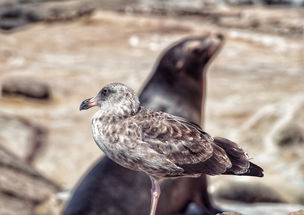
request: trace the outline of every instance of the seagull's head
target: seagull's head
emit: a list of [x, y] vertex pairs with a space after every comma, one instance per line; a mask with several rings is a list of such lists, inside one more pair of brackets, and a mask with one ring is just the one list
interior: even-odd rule
[[120, 83], [113, 83], [108, 85], [107, 85], [101, 89], [95, 97], [90, 98], [86, 99], [82, 102], [80, 106], [80, 110], [85, 110], [90, 108], [96, 106], [100, 107], [100, 109], [109, 111], [113, 110], [114, 111], [116, 110], [124, 112], [136, 113], [140, 105], [138, 97], [132, 89], [125, 85]]

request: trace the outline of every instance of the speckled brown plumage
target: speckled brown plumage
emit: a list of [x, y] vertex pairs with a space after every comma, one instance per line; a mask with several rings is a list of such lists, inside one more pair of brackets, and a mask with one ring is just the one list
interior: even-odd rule
[[[140, 106], [138, 99], [133, 90], [121, 84], [110, 84], [101, 90], [95, 99], [102, 102], [96, 104], [101, 107], [92, 119], [93, 136], [95, 141], [108, 157], [125, 167], [135, 170], [144, 172], [156, 178], [191, 176], [197, 176], [203, 173], [211, 175], [226, 174], [245, 175], [252, 165], [247, 159], [246, 153], [234, 143], [223, 138], [218, 138], [214, 139], [197, 125], [186, 120], [163, 112], [157, 112], [146, 109]], [[257, 176], [262, 176], [262, 169], [258, 168], [252, 175]]]

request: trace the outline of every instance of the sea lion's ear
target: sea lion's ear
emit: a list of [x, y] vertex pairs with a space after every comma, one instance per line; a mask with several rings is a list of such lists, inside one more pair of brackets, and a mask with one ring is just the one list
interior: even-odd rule
[[175, 68], [179, 70], [181, 70], [183, 67], [185, 63], [183, 60], [178, 60], [175, 64]]
[[201, 56], [200, 55], [202, 54], [203, 50], [202, 48], [198, 47], [194, 48], [190, 51], [195, 55]]

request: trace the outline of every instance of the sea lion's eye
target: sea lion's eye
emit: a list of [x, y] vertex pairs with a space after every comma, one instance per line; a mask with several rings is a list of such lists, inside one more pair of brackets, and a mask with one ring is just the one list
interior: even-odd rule
[[201, 50], [198, 46], [197, 48], [193, 48], [192, 51], [192, 53], [198, 55], [202, 53], [202, 48]]

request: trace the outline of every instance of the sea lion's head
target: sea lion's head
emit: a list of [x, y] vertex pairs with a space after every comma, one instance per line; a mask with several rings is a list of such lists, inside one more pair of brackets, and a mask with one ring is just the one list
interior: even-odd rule
[[161, 71], [162, 77], [166, 76], [169, 80], [173, 81], [176, 79], [187, 77], [198, 81], [201, 77], [203, 72], [211, 60], [218, 52], [223, 44], [224, 40], [224, 36], [218, 33], [216, 34], [209, 34], [202, 36], [198, 36], [188, 37], [182, 40], [177, 42], [167, 49], [161, 57], [156, 72]]

